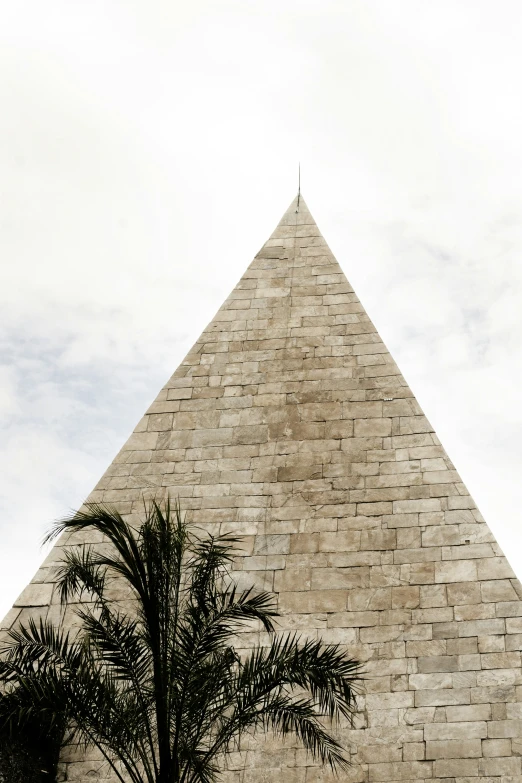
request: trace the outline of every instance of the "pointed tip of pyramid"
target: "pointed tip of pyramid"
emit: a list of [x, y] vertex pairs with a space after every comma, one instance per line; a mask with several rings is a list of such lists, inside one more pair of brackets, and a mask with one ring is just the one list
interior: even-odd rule
[[279, 226], [286, 225], [291, 225], [305, 223], [315, 223], [302, 194], [297, 194], [292, 201], [279, 222]]

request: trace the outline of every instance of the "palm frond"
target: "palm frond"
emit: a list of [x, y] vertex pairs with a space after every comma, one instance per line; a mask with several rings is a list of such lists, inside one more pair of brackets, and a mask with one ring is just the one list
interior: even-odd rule
[[150, 650], [144, 641], [137, 621], [129, 618], [123, 614], [105, 610], [98, 616], [88, 609], [81, 609], [78, 613], [83, 623], [83, 627], [88, 635], [89, 641], [93, 647], [92, 652], [97, 661], [108, 668], [116, 679], [133, 683], [136, 689], [144, 689], [148, 687], [151, 674], [151, 665]]
[[279, 695], [274, 698], [269, 699], [263, 707], [260, 717], [260, 721], [265, 729], [271, 730], [277, 735], [284, 737], [290, 734], [295, 734], [314, 759], [318, 759], [324, 764], [329, 764], [332, 768], [346, 770], [350, 765], [339, 742], [324, 727], [318, 717], [314, 701], [310, 699], [292, 699], [286, 695]]
[[248, 688], [253, 686], [261, 691], [273, 684], [307, 689], [316, 701], [320, 712], [330, 719], [336, 719], [342, 716], [349, 720], [353, 714], [356, 696], [362, 674], [362, 668], [360, 663], [346, 655], [339, 645], [324, 644], [319, 640], [300, 640], [296, 634], [282, 636], [274, 640], [270, 648], [259, 648], [252, 653], [245, 663], [241, 676], [243, 685]]
[[85, 591], [93, 600], [101, 600], [104, 594], [106, 583], [106, 562], [95, 552], [91, 546], [80, 546], [77, 548], [64, 550], [62, 563], [56, 569], [57, 586], [62, 604], [69, 602], [75, 596], [80, 596]]

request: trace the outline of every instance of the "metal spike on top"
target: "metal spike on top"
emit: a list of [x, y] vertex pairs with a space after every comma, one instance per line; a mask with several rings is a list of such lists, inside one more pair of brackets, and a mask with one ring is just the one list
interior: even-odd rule
[[296, 213], [299, 212], [300, 198], [300, 163], [299, 161], [298, 168], [298, 193], [297, 204]]

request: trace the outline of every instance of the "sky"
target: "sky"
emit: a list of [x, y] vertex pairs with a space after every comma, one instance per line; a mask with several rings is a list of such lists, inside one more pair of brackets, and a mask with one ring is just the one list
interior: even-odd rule
[[20, 0], [0, 6], [0, 616], [6, 612], [45, 556], [39, 542], [54, 519], [79, 506], [109, 464], [145, 410], [231, 290], [296, 193], [298, 161], [302, 169], [302, 192], [319, 226], [519, 576], [522, 572], [522, 532], [519, 497], [522, 471], [520, 392], [522, 385], [522, 6], [518, 0], [437, 0], [222, 0]]

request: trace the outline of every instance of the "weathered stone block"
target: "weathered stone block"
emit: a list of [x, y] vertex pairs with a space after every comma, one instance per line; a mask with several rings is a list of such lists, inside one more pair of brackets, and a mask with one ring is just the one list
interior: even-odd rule
[[279, 609], [283, 612], [309, 613], [322, 612], [341, 612], [346, 607], [347, 599], [347, 595], [346, 590], [339, 589], [325, 590], [320, 590], [314, 589], [310, 591], [300, 592], [291, 592], [281, 593], [279, 597]]
[[511, 753], [511, 741], [508, 739], [491, 739], [487, 740], [483, 740], [482, 747], [483, 756], [488, 757], [498, 757], [509, 756]]
[[419, 657], [418, 662], [418, 667], [419, 673], [434, 673], [453, 672], [459, 670], [459, 660], [458, 656], [438, 656], [434, 655], [427, 657]]
[[502, 779], [510, 778], [515, 780], [520, 777], [521, 771], [521, 757], [511, 756], [509, 757], [484, 758], [479, 763], [479, 774], [487, 776], [502, 776]]
[[470, 778], [478, 776], [478, 760], [470, 758], [468, 759], [457, 758], [455, 759], [439, 759], [434, 761], [433, 770], [434, 776], [440, 778]]
[[488, 738], [518, 738], [522, 736], [522, 719], [517, 720], [497, 720], [489, 722], [488, 727]]
[[477, 577], [477, 568], [474, 561], [461, 560], [453, 562], [441, 562], [435, 564], [435, 581], [440, 583], [465, 582], [476, 581]]
[[369, 779], [370, 783], [375, 783], [381, 781], [418, 780], [432, 777], [431, 772], [431, 763], [420, 761], [413, 761], [409, 762], [394, 762], [386, 764], [369, 764]]
[[483, 721], [481, 722], [473, 721], [475, 722], [435, 723], [430, 723], [425, 728], [424, 735], [426, 740], [435, 740], [439, 741], [446, 740], [482, 739], [487, 737], [487, 723]]
[[420, 590], [418, 586], [411, 586], [409, 587], [392, 587], [392, 608], [414, 608], [420, 605]]
[[477, 565], [478, 569], [478, 576], [479, 580], [509, 579], [516, 578], [511, 567], [505, 558], [501, 557], [495, 557], [478, 561]]
[[354, 420], [354, 433], [355, 437], [385, 437], [391, 435], [391, 419], [383, 418], [362, 418]]
[[481, 739], [472, 739], [468, 740], [464, 740], [426, 741], [426, 759], [457, 759], [480, 758], [482, 755]]
[[14, 607], [36, 607], [47, 606], [51, 603], [51, 599], [53, 591], [53, 584], [51, 583], [46, 584], [39, 583], [35, 584], [29, 584], [15, 601]]
[[415, 707], [458, 705], [463, 705], [470, 704], [471, 700], [471, 695], [470, 688], [459, 688], [453, 687], [445, 688], [441, 687], [439, 688], [435, 685], [436, 690], [417, 690], [415, 694]]

